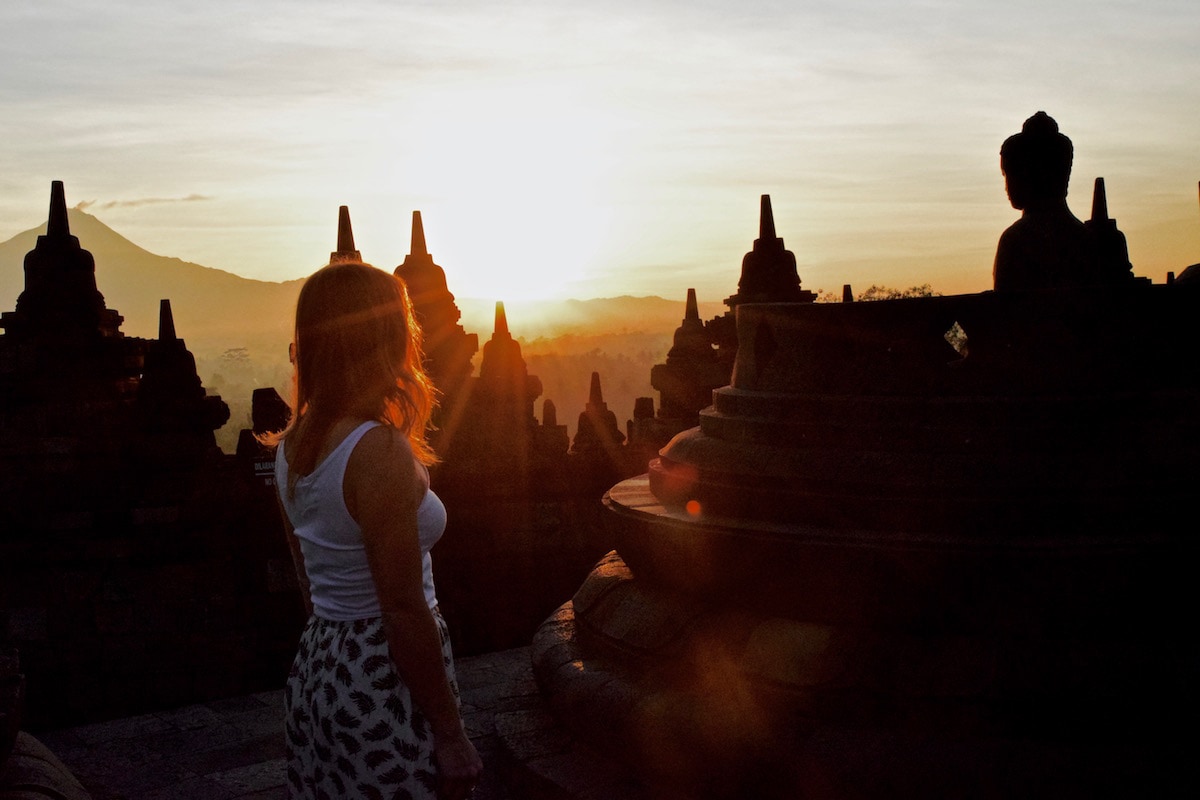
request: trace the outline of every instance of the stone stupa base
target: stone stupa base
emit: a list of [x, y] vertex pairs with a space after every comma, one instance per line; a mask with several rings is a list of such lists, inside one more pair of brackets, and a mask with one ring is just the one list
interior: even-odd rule
[[1074, 547], [1067, 541], [1011, 551], [1003, 540], [983, 540], [939, 554], [934, 543], [749, 520], [715, 519], [660, 504], [643, 475], [615, 485], [605, 499], [611, 532], [626, 558], [613, 551], [596, 566], [578, 592], [540, 628], [532, 647], [536, 678], [557, 719], [576, 736], [627, 764], [661, 796], [726, 798], [861, 797], [1079, 797], [1144, 794], [1155, 786], [1167, 795], [1189, 760], [1174, 721], [1190, 716], [1197, 706], [1193, 683], [1200, 660], [1193, 638], [1170, 626], [1187, 600], [1184, 579], [1149, 580], [1182, 569], [1193, 560], [1171, 550], [1169, 537]]
[[[575, 596], [542, 625], [532, 645], [535, 676], [558, 721], [574, 735], [632, 768], [656, 796], [684, 798], [1031, 797], [1169, 796], [1190, 759], [1191, 739], [1176, 733], [1173, 720], [1195, 701], [1168, 698], [1161, 683], [1131, 683], [1140, 659], [1129, 643], [1077, 642], [1039, 650], [1026, 642], [876, 632], [766, 616], [643, 586], [614, 551], [600, 562]], [[1099, 676], [1126, 673], [1118, 684], [1106, 684]], [[1059, 672], [1059, 686], [1047, 686], [1047, 674]], [[1001, 698], [996, 687], [1004, 681], [1009, 695]]]

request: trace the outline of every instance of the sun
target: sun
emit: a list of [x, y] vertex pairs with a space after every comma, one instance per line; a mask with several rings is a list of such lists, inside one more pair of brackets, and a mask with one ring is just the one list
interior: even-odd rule
[[423, 117], [429, 121], [400, 135], [394, 144], [389, 180], [419, 201], [430, 249], [438, 263], [446, 267], [451, 290], [457, 295], [515, 302], [566, 297], [587, 272], [596, 271], [603, 244], [610, 239], [615, 175], [611, 144], [612, 126], [603, 115], [573, 99], [568, 88], [545, 83], [532, 87], [482, 88], [429, 97]]

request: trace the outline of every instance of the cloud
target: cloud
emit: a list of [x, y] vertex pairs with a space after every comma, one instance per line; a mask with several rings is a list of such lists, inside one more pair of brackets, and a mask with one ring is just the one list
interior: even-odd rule
[[180, 198], [164, 198], [154, 197], [129, 200], [99, 202], [94, 200], [80, 202], [74, 206], [74, 210], [83, 211], [93, 207], [98, 210], [108, 210], [116, 208], [134, 208], [149, 205], [203, 201], [212, 200], [211, 196], [194, 193]]

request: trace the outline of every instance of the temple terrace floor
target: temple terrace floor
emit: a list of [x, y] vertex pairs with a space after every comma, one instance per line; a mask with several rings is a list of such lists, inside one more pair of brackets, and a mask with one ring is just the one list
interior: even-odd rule
[[[71, 770], [95, 800], [254, 800], [284, 797], [285, 755], [282, 728], [282, 689], [41, 734], [38, 738]], [[467, 730], [484, 758], [486, 772], [472, 800], [610, 800], [641, 797], [643, 793], [617, 765], [567, 737], [545, 710], [532, 677], [528, 647], [460, 659], [457, 666]]]

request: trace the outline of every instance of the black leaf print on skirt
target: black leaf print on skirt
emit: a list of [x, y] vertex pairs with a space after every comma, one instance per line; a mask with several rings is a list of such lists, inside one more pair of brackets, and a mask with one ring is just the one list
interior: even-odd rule
[[378, 723], [362, 733], [363, 739], [370, 742], [379, 742], [384, 740], [392, 733], [392, 726], [388, 724], [385, 720], [378, 721]]
[[385, 702], [385, 706], [393, 715], [399, 724], [407, 723], [408, 713], [403, 701], [398, 695], [391, 695]]
[[393, 738], [393, 747], [404, 761], [412, 763], [416, 763], [420, 757], [420, 749], [414, 744], [402, 741], [398, 738]]
[[386, 632], [381, 623], [379, 628], [366, 639], [367, 644], [375, 647], [386, 644], [387, 640]]
[[359, 796], [364, 800], [385, 800], [385, 797], [380, 789], [374, 786], [367, 784], [359, 784], [357, 788], [359, 791]]
[[351, 700], [353, 701], [360, 715], [365, 717], [371, 714], [377, 708], [375, 700], [363, 691], [355, 690], [350, 693]]
[[350, 687], [353, 683], [353, 678], [351, 672], [345, 664], [338, 664], [335, 673], [337, 680], [344, 686]]
[[409, 777], [410, 773], [404, 767], [397, 765], [380, 776], [381, 782], [389, 784], [397, 784], [405, 782]]
[[[370, 768], [375, 769], [393, 758], [394, 754], [387, 750], [373, 750], [366, 753], [364, 757], [364, 761]], [[392, 782], [399, 782], [405, 779], [401, 778], [400, 781], [389, 781]]]
[[352, 663], [357, 661], [362, 657], [363, 651], [361, 646], [354, 639], [346, 639], [345, 646], [346, 654]]
[[395, 689], [400, 683], [400, 679], [398, 675], [393, 669], [372, 681], [372, 685], [376, 690], [383, 691], [390, 691]]
[[300, 729], [289, 724], [286, 728], [286, 734], [290, 742], [293, 747], [301, 748], [306, 747], [309, 743], [309, 737]]
[[345, 708], [339, 708], [334, 715], [334, 722], [343, 728], [354, 729], [361, 725], [361, 721]]
[[363, 670], [365, 674], [372, 675], [380, 669], [388, 666], [390, 662], [390, 658], [385, 655], [372, 655], [365, 660], [363, 664]]
[[338, 756], [336, 760], [337, 769], [342, 774], [351, 779], [357, 777], [357, 767], [349, 759], [344, 756]]
[[349, 755], [356, 755], [362, 748], [362, 744], [353, 736], [343, 731], [339, 731], [336, 735], [336, 738], [341, 744], [345, 753]]

